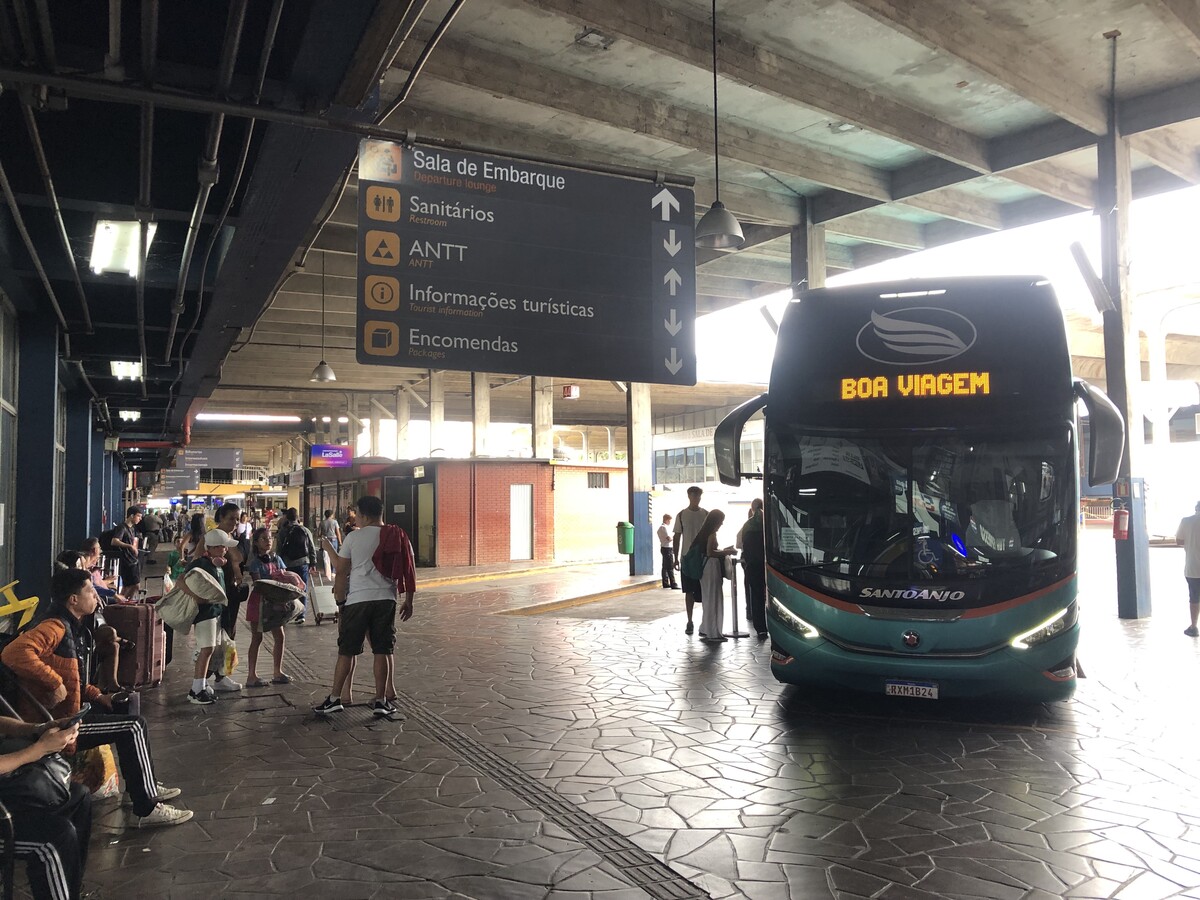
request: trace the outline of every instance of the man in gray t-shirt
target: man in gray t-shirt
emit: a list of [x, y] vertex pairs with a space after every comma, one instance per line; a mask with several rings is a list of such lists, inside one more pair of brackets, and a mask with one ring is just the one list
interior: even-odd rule
[[[707, 516], [707, 511], [699, 505], [703, 490], [697, 486], [691, 486], [687, 491], [689, 505], [678, 513], [675, 519], [674, 532], [674, 548], [675, 568], [680, 569], [680, 561], [701, 529]], [[700, 582], [689, 577], [680, 570], [680, 584], [685, 597], [687, 617], [685, 633], [692, 634], [694, 630], [693, 619], [693, 607], [701, 598]]]

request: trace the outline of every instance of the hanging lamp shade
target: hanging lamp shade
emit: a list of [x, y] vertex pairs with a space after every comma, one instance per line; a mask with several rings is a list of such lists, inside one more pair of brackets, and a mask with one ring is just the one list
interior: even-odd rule
[[736, 218], [724, 205], [717, 199], [697, 224], [695, 232], [695, 245], [703, 249], [736, 249], [741, 247], [745, 239], [740, 225]]
[[336, 382], [336, 376], [334, 372], [324, 359], [325, 345], [325, 256], [323, 252], [321, 258], [322, 263], [321, 280], [321, 338], [322, 358], [319, 363], [314, 369], [310, 377], [310, 382]]
[[740, 248], [745, 240], [741, 227], [735, 216], [729, 212], [720, 200], [720, 160], [717, 61], [717, 19], [716, 0], [712, 0], [712, 54], [714, 183], [716, 197], [713, 204], [697, 224], [694, 234], [695, 246], [702, 249], [727, 250]]

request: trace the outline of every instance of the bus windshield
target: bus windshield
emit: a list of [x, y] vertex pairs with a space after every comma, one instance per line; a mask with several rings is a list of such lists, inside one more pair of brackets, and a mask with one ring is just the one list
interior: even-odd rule
[[866, 437], [860, 433], [812, 434], [797, 428], [772, 430], [766, 450], [767, 560], [781, 575], [829, 593], [893, 598], [904, 591], [877, 592], [868, 588], [964, 588], [965, 604], [992, 603], [1051, 584], [1074, 571], [1077, 510], [1073, 509], [1075, 448], [1072, 429], [1065, 425], [1044, 436], [1015, 438], [998, 434], [956, 433]]

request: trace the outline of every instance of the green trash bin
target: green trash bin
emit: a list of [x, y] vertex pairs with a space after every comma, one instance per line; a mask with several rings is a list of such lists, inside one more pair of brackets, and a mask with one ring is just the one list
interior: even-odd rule
[[628, 522], [619, 522], [617, 525], [617, 538], [618, 552], [627, 555], [632, 555], [634, 551], [634, 526]]

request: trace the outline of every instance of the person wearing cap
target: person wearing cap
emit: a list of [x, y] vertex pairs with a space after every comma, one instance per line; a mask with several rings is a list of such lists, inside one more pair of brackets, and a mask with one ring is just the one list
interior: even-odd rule
[[[238, 691], [243, 686], [220, 673], [211, 672], [221, 627], [220, 622], [226, 605], [219, 601], [201, 605], [193, 622], [195, 639], [194, 676], [187, 698], [189, 702], [201, 705], [210, 705], [216, 701], [216, 691]], [[193, 569], [200, 569], [216, 580], [224, 591], [226, 586], [223, 568], [226, 562], [226, 554], [231, 547], [236, 548], [236, 541], [229, 535], [219, 529], [212, 529], [205, 536], [203, 547], [199, 549], [199, 555], [185, 568], [185, 574]], [[216, 674], [216, 684], [211, 688], [208, 683], [208, 674]]]

